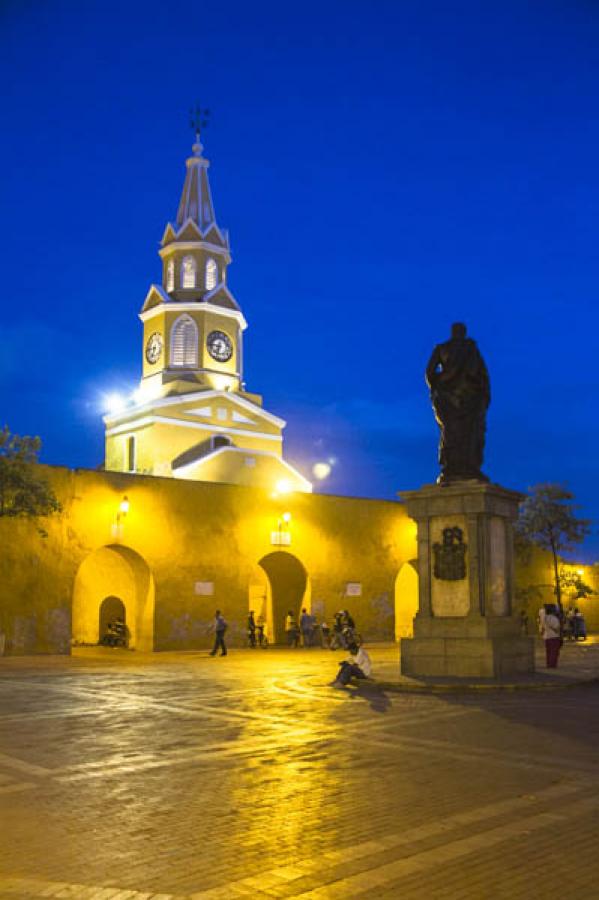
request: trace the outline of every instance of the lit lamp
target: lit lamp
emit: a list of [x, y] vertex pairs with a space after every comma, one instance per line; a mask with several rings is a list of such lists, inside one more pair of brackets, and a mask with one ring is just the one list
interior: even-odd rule
[[112, 533], [114, 537], [118, 538], [122, 537], [124, 520], [128, 512], [129, 512], [130, 504], [128, 497], [124, 495], [119, 505], [115, 521], [112, 526]]
[[277, 524], [277, 531], [271, 533], [271, 544], [280, 546], [284, 545], [289, 546], [291, 542], [291, 535], [289, 527], [292, 517], [290, 512], [283, 512], [279, 518]]

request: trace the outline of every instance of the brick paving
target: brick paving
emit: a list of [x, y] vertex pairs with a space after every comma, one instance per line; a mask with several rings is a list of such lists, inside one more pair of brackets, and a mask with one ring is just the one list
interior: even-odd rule
[[[233, 650], [225, 660], [201, 653], [141, 655], [124, 651], [88, 651], [71, 658], [0, 659], [0, 900], [35, 900], [46, 897], [82, 900], [234, 900], [238, 898], [449, 898], [587, 898], [599, 895], [599, 683], [570, 687], [566, 690], [420, 693], [400, 691], [396, 648], [374, 647], [375, 672], [386, 681], [351, 693], [329, 689], [340, 655], [320, 650]], [[571, 681], [599, 674], [599, 644], [565, 648], [562, 675]]]

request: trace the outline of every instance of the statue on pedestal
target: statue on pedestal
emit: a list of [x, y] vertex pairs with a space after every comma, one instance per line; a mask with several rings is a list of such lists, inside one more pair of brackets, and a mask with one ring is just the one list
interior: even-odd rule
[[490, 383], [487, 368], [474, 340], [466, 336], [466, 325], [456, 322], [452, 327], [450, 340], [435, 347], [426, 370], [426, 382], [430, 389], [433, 408], [440, 431], [439, 460], [442, 471], [437, 480], [440, 485], [457, 481], [472, 480], [488, 482], [488, 478], [481, 472], [486, 428], [486, 412], [490, 402]]

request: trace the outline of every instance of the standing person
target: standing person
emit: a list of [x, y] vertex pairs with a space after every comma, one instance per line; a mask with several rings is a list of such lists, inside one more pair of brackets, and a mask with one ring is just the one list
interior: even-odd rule
[[556, 668], [558, 663], [559, 654], [562, 640], [561, 635], [561, 624], [554, 605], [550, 604], [546, 604], [541, 629], [541, 635], [545, 641], [546, 657], [546, 666], [549, 668]]
[[311, 647], [313, 644], [314, 628], [314, 617], [310, 614], [308, 614], [306, 609], [303, 607], [300, 619], [300, 627], [302, 635], [304, 647]]
[[227, 649], [225, 644], [224, 637], [227, 627], [227, 623], [219, 610], [216, 610], [214, 623], [211, 627], [214, 629], [215, 635], [215, 640], [213, 649], [210, 654], [212, 656], [216, 656], [219, 647], [221, 651], [220, 655], [223, 656], [227, 655]]
[[264, 617], [260, 612], [255, 620], [256, 624], [257, 636], [258, 643], [261, 647], [264, 643], [265, 621]]
[[358, 648], [357, 644], [353, 643], [348, 647], [350, 655], [348, 660], [342, 661], [336, 678], [332, 685], [334, 688], [341, 688], [347, 686], [352, 678], [361, 679], [367, 679], [371, 674], [372, 668], [370, 658], [368, 654], [362, 646]]
[[297, 630], [297, 624], [293, 612], [289, 609], [285, 622], [285, 629], [288, 647], [297, 646], [298, 637]]
[[250, 647], [255, 648], [256, 646], [256, 623], [254, 617], [254, 613], [251, 609], [248, 616], [248, 638]]
[[322, 647], [330, 647], [330, 642], [329, 638], [330, 634], [330, 628], [325, 618], [323, 620], [320, 627], [322, 639]]

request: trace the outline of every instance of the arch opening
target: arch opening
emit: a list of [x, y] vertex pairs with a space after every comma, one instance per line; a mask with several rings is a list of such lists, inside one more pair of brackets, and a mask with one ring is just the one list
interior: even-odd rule
[[404, 637], [413, 637], [413, 621], [419, 607], [419, 579], [416, 567], [416, 561], [405, 562], [401, 568], [395, 580], [395, 638], [397, 642]]
[[154, 580], [150, 569], [143, 557], [131, 549], [120, 545], [107, 545], [92, 552], [83, 560], [76, 574], [73, 591], [72, 616], [72, 639], [77, 644], [97, 644], [106, 630], [107, 623], [120, 615], [126, 623], [129, 636], [129, 646], [143, 651], [154, 650], [154, 601], [155, 597]]
[[285, 620], [287, 613], [291, 610], [298, 620], [302, 608], [311, 609], [311, 589], [310, 580], [305, 568], [298, 558], [292, 554], [284, 551], [275, 551], [262, 558], [254, 569], [249, 589], [249, 607], [256, 613], [258, 608], [265, 611], [262, 614], [266, 621], [266, 632], [271, 643], [283, 643], [285, 639]]

